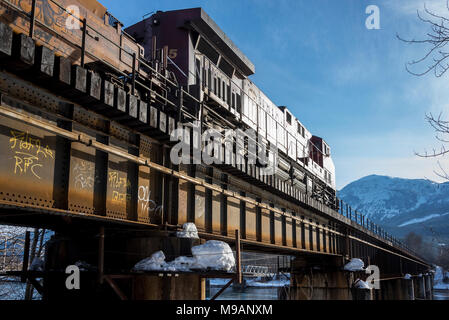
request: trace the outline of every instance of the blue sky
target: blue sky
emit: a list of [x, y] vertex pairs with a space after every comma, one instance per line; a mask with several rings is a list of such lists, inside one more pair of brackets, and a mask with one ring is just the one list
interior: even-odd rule
[[[377, 174], [409, 178], [427, 178], [438, 181], [438, 177], [432, 172], [437, 169], [436, 159], [419, 159], [413, 152], [438, 147], [433, 132], [424, 119], [426, 112], [447, 112], [449, 108], [449, 84], [447, 77], [436, 78], [432, 75], [417, 77], [406, 72], [404, 64], [425, 54], [425, 47], [411, 46], [397, 40], [396, 32], [405, 37], [419, 37], [428, 31], [427, 27], [417, 20], [416, 9], [423, 10], [424, 0], [263, 0], [151, 0], [131, 0], [125, 1], [101, 0], [108, 10], [127, 26], [141, 20], [143, 15], [158, 10], [168, 10], [202, 6], [207, 12], [256, 66], [256, 74], [251, 78], [277, 105], [287, 105], [311, 132], [326, 139], [331, 146], [336, 169], [337, 187], [341, 188], [348, 183], [366, 175]], [[380, 8], [380, 30], [369, 30], [365, 28], [366, 7], [373, 4]], [[426, 1], [427, 7], [439, 13], [448, 13], [445, 0]], [[449, 167], [449, 161], [440, 159], [443, 165]]]

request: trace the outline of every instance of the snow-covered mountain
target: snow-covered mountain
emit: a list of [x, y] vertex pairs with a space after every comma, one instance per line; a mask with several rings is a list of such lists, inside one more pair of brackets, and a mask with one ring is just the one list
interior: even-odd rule
[[437, 183], [422, 179], [410, 179], [394, 178], [385, 176], [371, 175], [351, 183], [338, 192], [340, 198], [358, 211], [364, 214], [396, 236], [402, 237], [412, 231], [422, 235], [429, 240], [431, 239], [449, 241], [449, 183]]

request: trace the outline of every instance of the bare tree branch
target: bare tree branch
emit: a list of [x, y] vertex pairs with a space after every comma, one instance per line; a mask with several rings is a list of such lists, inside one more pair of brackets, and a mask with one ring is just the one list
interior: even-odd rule
[[[411, 74], [417, 76], [423, 76], [432, 71], [436, 77], [440, 77], [445, 74], [449, 67], [449, 53], [442, 49], [448, 45], [449, 41], [449, 18], [431, 11], [424, 5], [424, 12], [420, 13], [417, 9], [417, 15], [418, 19], [429, 26], [430, 30], [423, 39], [406, 39], [396, 34], [397, 38], [402, 41], [409, 44], [426, 44], [430, 46], [427, 52], [420, 58], [409, 62], [405, 65], [405, 69]], [[427, 66], [423, 71], [414, 71], [413, 68], [423, 63]], [[446, 1], [446, 5], [449, 13], [449, 0]]]

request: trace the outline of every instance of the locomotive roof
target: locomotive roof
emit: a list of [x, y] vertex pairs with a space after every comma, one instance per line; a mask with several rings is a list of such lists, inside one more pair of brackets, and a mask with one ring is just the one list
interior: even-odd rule
[[247, 76], [251, 75], [255, 73], [255, 66], [249, 59], [233, 42], [220, 28], [206, 12], [201, 8], [189, 8], [191, 9], [176, 10], [163, 12], [163, 14], [176, 15], [184, 25], [189, 26], [193, 28], [208, 39], [215, 46], [238, 67], [243, 74]]

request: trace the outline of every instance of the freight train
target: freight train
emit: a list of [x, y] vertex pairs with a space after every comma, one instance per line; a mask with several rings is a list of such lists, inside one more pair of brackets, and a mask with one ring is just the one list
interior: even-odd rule
[[[234, 161], [228, 170], [232, 173], [296, 198], [301, 191], [331, 207], [338, 210], [339, 202], [336, 197], [335, 170], [330, 147], [322, 137], [313, 135], [287, 107], [274, 104], [249, 78], [255, 71], [254, 65], [225, 34], [203, 9], [197, 8], [154, 13], [149, 17], [123, 30], [123, 25], [98, 2], [91, 0], [40, 0], [34, 1], [16, 0], [0, 1], [0, 21], [11, 28], [16, 33], [31, 33], [32, 38], [38, 46], [42, 45], [56, 52], [58, 69], [78, 63], [84, 69], [74, 69], [71, 75], [77, 77], [82, 70], [87, 69], [87, 87], [82, 89], [91, 93], [100, 85], [106, 94], [85, 99], [93, 108], [122, 121], [137, 131], [154, 133], [148, 126], [156, 127], [168, 134], [176, 127], [188, 127], [188, 123], [196, 119], [201, 121], [202, 125], [220, 130], [253, 128], [257, 133], [257, 144], [265, 146], [269, 151], [278, 150], [275, 173], [271, 178], [259, 175], [259, 165], [245, 164], [239, 165]], [[249, 155], [245, 145], [239, 146], [235, 140], [232, 159], [240, 155], [243, 159]], [[26, 47], [28, 39], [14, 37], [13, 47], [18, 44]], [[103, 109], [109, 106], [118, 109], [113, 112]], [[39, 50], [36, 58], [42, 58], [43, 53]], [[62, 79], [65, 73], [59, 72]]]
[[157, 39], [158, 47], [167, 47], [170, 60], [169, 68], [176, 76], [179, 82], [201, 101], [208, 105], [215, 112], [207, 118], [210, 127], [219, 128], [229, 127], [229, 122], [236, 123], [237, 128], [251, 128], [257, 131], [258, 142], [270, 146], [275, 146], [278, 151], [277, 167], [275, 175], [282, 189], [282, 182], [288, 182], [286, 189], [293, 186], [334, 208], [337, 202], [335, 196], [335, 168], [331, 155], [331, 148], [322, 137], [313, 135], [286, 106], [276, 106], [249, 78], [255, 71], [255, 67], [249, 60], [201, 8], [192, 9], [158, 12], [138, 23], [127, 28], [126, 32], [136, 39], [145, 50], [147, 58], [152, 56], [152, 39]]

